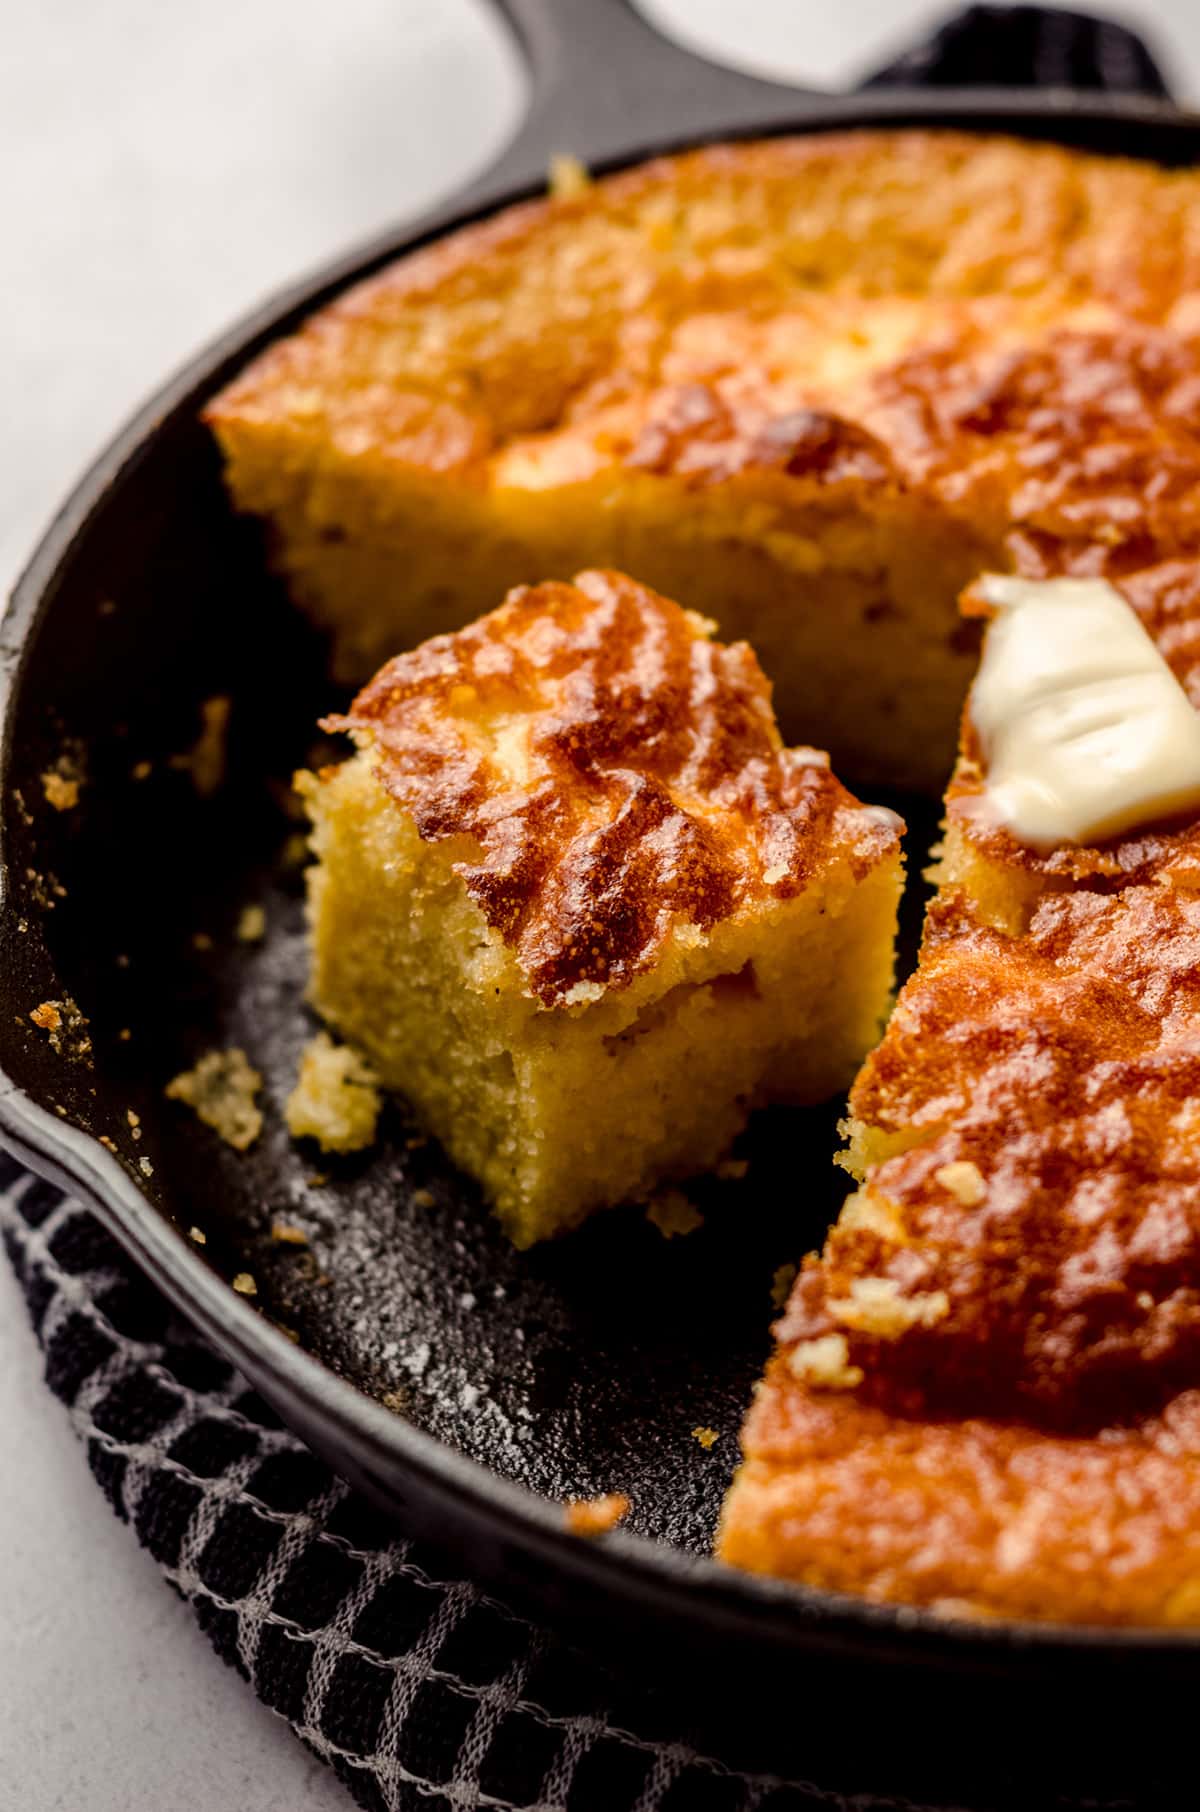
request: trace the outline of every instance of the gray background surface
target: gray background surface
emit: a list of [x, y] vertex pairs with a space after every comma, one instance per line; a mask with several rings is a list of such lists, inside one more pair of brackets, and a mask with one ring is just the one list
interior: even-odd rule
[[[176, 361], [279, 282], [452, 189], [497, 150], [521, 113], [523, 82], [514, 54], [483, 0], [160, 0], [48, 0], [20, 7], [6, 7], [0, 78], [0, 202], [9, 267], [0, 274], [0, 414], [6, 442], [0, 473], [0, 576], [5, 594], [44, 521], [86, 460]], [[63, 1414], [42, 1388], [36, 1351], [11, 1275], [0, 1264], [0, 1804], [33, 1812], [338, 1812], [350, 1803], [340, 1787], [223, 1666], [96, 1490]], [[838, 86], [906, 40], [930, 9], [893, 0], [653, 0], [646, 10], [695, 48], [814, 85]], [[1180, 98], [1200, 100], [1200, 7], [1195, 0], [1148, 0], [1114, 11], [1143, 25], [1169, 64]]]

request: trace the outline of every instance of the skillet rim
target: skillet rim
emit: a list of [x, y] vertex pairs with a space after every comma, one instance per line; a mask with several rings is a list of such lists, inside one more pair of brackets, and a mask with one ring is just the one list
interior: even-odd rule
[[[1200, 1653], [1200, 1630], [958, 1619], [916, 1607], [876, 1602], [738, 1570], [620, 1530], [595, 1542], [568, 1533], [559, 1505], [492, 1471], [387, 1409], [289, 1340], [218, 1275], [94, 1137], [48, 1113], [0, 1064], [0, 1136], [28, 1167], [86, 1201], [151, 1279], [261, 1390], [288, 1423], [331, 1458], [335, 1451], [373, 1495], [396, 1502], [395, 1473], [408, 1473], [426, 1495], [545, 1567], [560, 1586], [584, 1586], [653, 1611], [679, 1635], [690, 1623], [714, 1634], [802, 1654], [824, 1647], [861, 1660], [1000, 1667], [1017, 1654], [1097, 1660], [1181, 1662]], [[544, 192], [544, 178], [510, 174], [511, 151], [473, 185], [412, 223], [378, 234], [278, 290], [212, 339], [152, 394], [98, 454], [55, 514], [13, 587], [0, 627], [0, 912], [7, 910], [7, 863], [14, 725], [28, 644], [53, 605], [57, 582], [111, 492], [134, 476], [171, 422], [191, 414], [258, 351], [354, 282], [427, 243]], [[998, 134], [1071, 143], [1071, 127], [1110, 132], [1125, 125], [1193, 139], [1187, 162], [1200, 162], [1200, 114], [1169, 102], [1045, 89], [897, 90], [838, 97], [797, 97], [797, 118], [784, 124], [666, 135], [593, 165], [600, 176], [704, 143], [901, 126]], [[1115, 146], [1105, 153], [1156, 161], [1153, 154]]]

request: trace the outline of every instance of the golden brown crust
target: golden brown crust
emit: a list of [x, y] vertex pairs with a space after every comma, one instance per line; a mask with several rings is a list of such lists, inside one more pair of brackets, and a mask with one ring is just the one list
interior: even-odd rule
[[246, 421], [270, 422], [300, 437], [324, 436], [346, 453], [471, 475], [516, 436], [543, 433], [579, 419], [576, 400], [653, 389], [670, 365], [666, 344], [676, 323], [700, 314], [760, 319], [824, 290], [846, 297], [931, 297], [950, 304], [1000, 296], [1048, 321], [1082, 303], [1103, 303], [1133, 321], [1162, 322], [1176, 299], [1200, 286], [1195, 176], [1024, 143], [951, 132], [849, 132], [708, 149], [656, 161], [592, 185], [582, 195], [523, 204], [401, 260], [357, 287], [259, 358], [209, 407], [208, 418], [221, 430]]
[[[1200, 895], [1142, 886], [1110, 896], [1085, 891], [1043, 898], [1023, 939], [1013, 939], [974, 923], [962, 902], [944, 898], [931, 909], [921, 967], [902, 992], [884, 1042], [866, 1062], [851, 1097], [860, 1121], [912, 1144], [871, 1167], [867, 1192], [887, 1216], [850, 1216], [831, 1231], [822, 1260], [809, 1260], [777, 1331], [785, 1349], [836, 1330], [846, 1336], [849, 1361], [865, 1373], [860, 1397], [908, 1413], [1008, 1415], [1077, 1433], [1156, 1408], [1196, 1376], [1200, 1360], [1200, 1117], [1191, 1104], [1200, 1094]], [[855, 1279], [887, 1279], [902, 1303], [938, 1301], [939, 1314], [904, 1325], [856, 1326]]]
[[734, 1564], [884, 1601], [923, 1605], [947, 1613], [1108, 1624], [1196, 1624], [1200, 1608], [1200, 1393], [1190, 1390], [1138, 1428], [1109, 1430], [1101, 1440], [1046, 1433], [1010, 1421], [909, 1419], [859, 1402], [852, 1395], [804, 1390], [778, 1356], [769, 1368], [743, 1434], [747, 1458], [726, 1508], [720, 1553]]
[[681, 921], [704, 930], [760, 901], [798, 895], [835, 852], [860, 875], [897, 847], [899, 820], [858, 807], [817, 751], [782, 748], [770, 705], [770, 688], [749, 646], [715, 644], [702, 620], [619, 573], [588, 572], [573, 583], [518, 588], [499, 609], [455, 635], [438, 637], [389, 663], [360, 694], [347, 717], [327, 720], [370, 744], [381, 782], [429, 840], [468, 838], [475, 849], [454, 866], [489, 923], [510, 944], [534, 991], [546, 1005], [569, 1000], [579, 986], [621, 986], [646, 967]]

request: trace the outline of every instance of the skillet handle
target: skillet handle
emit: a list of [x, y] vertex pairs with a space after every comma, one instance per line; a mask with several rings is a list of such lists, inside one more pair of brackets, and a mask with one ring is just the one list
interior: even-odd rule
[[489, 187], [510, 187], [545, 178], [551, 155], [569, 152], [589, 166], [656, 147], [795, 123], [817, 91], [765, 80], [715, 64], [665, 38], [628, 0], [493, 0], [510, 25], [530, 71], [531, 101], [522, 126], [489, 175]]
[[[530, 70], [531, 102], [522, 126], [485, 181], [491, 193], [544, 180], [551, 155], [567, 151], [591, 166], [616, 157], [629, 161], [648, 149], [793, 125], [820, 111], [824, 91], [770, 81], [712, 63], [666, 39], [629, 0], [492, 0], [509, 22]], [[1170, 97], [1164, 76], [1142, 37], [1111, 20], [1039, 6], [969, 5], [858, 85], [863, 88], [1059, 88]]]

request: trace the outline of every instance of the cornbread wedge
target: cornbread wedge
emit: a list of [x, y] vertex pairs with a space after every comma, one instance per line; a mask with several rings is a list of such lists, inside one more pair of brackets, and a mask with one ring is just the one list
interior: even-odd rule
[[[845, 1165], [859, 1181], [819, 1255], [804, 1264], [776, 1332], [778, 1345], [743, 1431], [744, 1462], [725, 1504], [718, 1551], [736, 1565], [948, 1612], [1122, 1624], [1200, 1624], [1200, 869], [1200, 720], [1193, 708], [1200, 672], [1184, 637], [1149, 616], [1150, 640], [1114, 591], [1055, 583], [1027, 588], [1003, 632], [997, 668], [991, 641], [964, 721], [963, 756], [950, 792], [948, 833], [918, 965], [852, 1091]], [[1025, 770], [1015, 757], [998, 789], [980, 725], [1008, 688], [1014, 731], [1033, 713]], [[1127, 829], [1102, 840], [1048, 844], [1034, 827], [1047, 818], [1109, 811], [1119, 795]], [[1154, 821], [1162, 798], [1174, 799], [1174, 818]], [[1040, 760], [1043, 738], [1056, 739], [1053, 763]]]
[[462, 1167], [478, 1178], [518, 1247], [575, 1225], [589, 1213], [715, 1163], [758, 1102], [822, 1100], [843, 1087], [877, 1033], [888, 1002], [901, 865], [898, 819], [852, 799], [817, 751], [782, 747], [763, 674], [748, 646], [713, 643], [710, 624], [616, 573], [588, 572], [574, 582], [519, 590], [481, 622], [389, 662], [332, 728], [349, 731], [360, 751], [343, 765], [302, 777], [319, 862], [311, 872], [312, 1000], [325, 1019], [365, 1054], [383, 1085], [404, 1092]]
[[921, 968], [902, 991], [886, 1037], [854, 1085], [849, 1157], [860, 1182], [819, 1258], [806, 1262], [777, 1331], [778, 1346], [744, 1429], [745, 1460], [727, 1501], [718, 1550], [731, 1563], [816, 1584], [951, 1612], [1088, 1622], [1190, 1624], [1200, 1621], [1200, 1001], [1200, 895], [1155, 885], [1045, 894], [1020, 939], [978, 923], [962, 893], [948, 889], [930, 913]]

